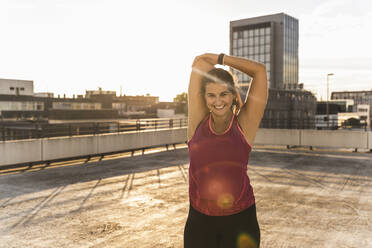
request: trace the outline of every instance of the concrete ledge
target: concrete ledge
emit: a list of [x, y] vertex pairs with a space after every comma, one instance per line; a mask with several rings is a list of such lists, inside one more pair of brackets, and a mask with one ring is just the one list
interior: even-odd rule
[[368, 136], [366, 131], [348, 131], [340, 130], [336, 131], [328, 130], [303, 130], [301, 133], [301, 144], [299, 145], [308, 146], [330, 147], [345, 148], [354, 148], [367, 149]]
[[83, 156], [93, 154], [97, 154], [97, 136], [90, 135], [88, 136], [64, 137], [53, 138], [43, 139], [42, 142], [42, 147], [43, 153], [42, 160], [46, 161], [51, 160], [63, 158]]
[[138, 149], [146, 147], [161, 146], [161, 145], [181, 143], [185, 142], [187, 138], [186, 139], [187, 128], [179, 128], [177, 129], [169, 129], [153, 131], [133, 132], [118, 134], [106, 134], [98, 136], [98, 153], [105, 153], [126, 150]]
[[268, 145], [266, 144], [275, 145], [300, 145], [300, 130], [288, 129], [265, 129], [261, 128], [258, 132], [255, 139], [254, 144], [261, 145]]
[[0, 165], [15, 164], [22, 163], [26, 163], [34, 161], [42, 161], [42, 142], [40, 138], [35, 140], [22, 140], [12, 141], [0, 142]]
[[[177, 144], [186, 142], [187, 138], [187, 128], [164, 129], [147, 131], [137, 131], [122, 133], [52, 138], [30, 140], [10, 141], [0, 142], [0, 165], [6, 165], [72, 158], [100, 154], [113, 153], [121, 151], [135, 150], [150, 147], [163, 146], [169, 144]], [[372, 132], [358, 131], [348, 131], [340, 130], [336, 131], [326, 130], [302, 130], [280, 129], [259, 129], [255, 140], [255, 144], [260, 145], [278, 145], [301, 146], [326, 147], [343, 148], [368, 149], [372, 149]]]

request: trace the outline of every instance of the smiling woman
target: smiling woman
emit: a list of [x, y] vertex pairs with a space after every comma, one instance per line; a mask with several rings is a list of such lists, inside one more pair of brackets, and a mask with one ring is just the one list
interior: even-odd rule
[[[260, 247], [260, 231], [256, 215], [255, 200], [252, 187], [246, 171], [252, 145], [262, 117], [267, 98], [267, 86], [266, 71], [263, 65], [244, 58], [212, 54], [204, 54], [195, 58], [189, 86], [189, 102], [188, 143], [190, 160], [189, 175], [189, 191], [190, 209], [184, 232], [184, 248], [213, 247]], [[224, 69], [213, 67], [217, 64], [224, 64], [247, 74], [253, 78], [250, 90], [244, 105], [242, 103], [234, 82], [232, 74]]]
[[[202, 78], [201, 93], [204, 97], [206, 105], [212, 115], [211, 121], [213, 129], [216, 133], [220, 133], [227, 129], [231, 119], [232, 114], [237, 114], [240, 109], [242, 105], [240, 97], [234, 85], [234, 80], [231, 74], [223, 69], [219, 68], [213, 68]], [[215, 118], [222, 117], [226, 115], [228, 116], [222, 124], [218, 127], [215, 123]]]

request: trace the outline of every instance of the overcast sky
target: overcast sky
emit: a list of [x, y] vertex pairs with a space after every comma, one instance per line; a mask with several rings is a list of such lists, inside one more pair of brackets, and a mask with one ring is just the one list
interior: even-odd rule
[[0, 0], [0, 78], [33, 80], [35, 92], [53, 92], [57, 94], [85, 94], [85, 90], [93, 90], [100, 86], [105, 90], [115, 90], [119, 96], [121, 86], [125, 95], [140, 95], [148, 93], [160, 97], [160, 101], [171, 101], [175, 95], [187, 90], [191, 65], [194, 57], [204, 52], [229, 53], [229, 21], [283, 12], [299, 19], [300, 38], [299, 43], [299, 80], [305, 88], [314, 92], [319, 99], [326, 96], [326, 73], [334, 73], [330, 81], [330, 90], [372, 90], [372, 0], [314, 0], [310, 1], [268, 0], [252, 1], [244, 0], [146, 0], [142, 1], [104, 0]]

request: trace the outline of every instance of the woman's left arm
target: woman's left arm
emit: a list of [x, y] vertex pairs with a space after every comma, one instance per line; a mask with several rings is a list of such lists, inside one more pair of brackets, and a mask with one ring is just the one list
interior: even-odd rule
[[266, 69], [264, 65], [260, 63], [247, 59], [241, 57], [237, 57], [225, 55], [224, 58], [224, 64], [240, 71], [248, 75], [253, 78], [246, 100], [239, 113], [238, 117], [239, 123], [246, 138], [248, 143], [251, 145], [253, 145], [255, 137], [259, 127], [263, 115], [267, 100], [268, 94], [268, 85], [267, 80]]

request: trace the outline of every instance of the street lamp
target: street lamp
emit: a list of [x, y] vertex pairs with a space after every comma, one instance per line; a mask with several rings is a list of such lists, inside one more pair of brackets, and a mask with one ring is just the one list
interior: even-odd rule
[[327, 97], [326, 106], [327, 122], [327, 129], [329, 129], [329, 108], [328, 104], [329, 98], [329, 76], [331, 76], [335, 74], [333, 73], [328, 73], [327, 76]]

